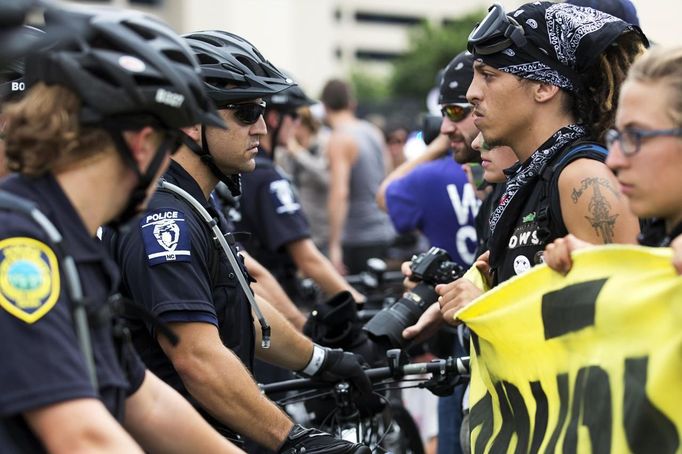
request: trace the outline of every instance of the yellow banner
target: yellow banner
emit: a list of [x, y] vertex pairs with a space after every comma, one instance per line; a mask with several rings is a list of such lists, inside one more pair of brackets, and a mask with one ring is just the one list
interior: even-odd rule
[[457, 314], [472, 330], [472, 375], [470, 401], [471, 446], [474, 453], [610, 453], [661, 454], [682, 452], [680, 441], [682, 430], [682, 277], [677, 276], [671, 266], [671, 250], [629, 246], [604, 246], [575, 253], [572, 271], [565, 277], [542, 265], [497, 287]]

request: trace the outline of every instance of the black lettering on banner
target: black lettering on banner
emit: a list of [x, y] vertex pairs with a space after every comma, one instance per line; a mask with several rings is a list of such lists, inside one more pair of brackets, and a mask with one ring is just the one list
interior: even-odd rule
[[596, 300], [607, 278], [572, 285], [556, 291], [547, 293], [542, 297], [542, 316], [545, 335], [545, 339], [552, 339], [594, 325]]
[[680, 438], [675, 426], [660, 410], [656, 408], [646, 395], [646, 389], [648, 357], [626, 359], [625, 364], [623, 414], [623, 425], [630, 450], [635, 454], [646, 454], [650, 453], [665, 454], [677, 452], [680, 445]]
[[554, 454], [556, 445], [565, 423], [569, 404], [568, 399], [569, 399], [568, 392], [569, 387], [568, 380], [568, 374], [561, 374], [557, 376], [557, 385], [560, 402], [559, 414], [557, 423], [555, 427], [549, 442], [545, 450], [545, 454]]
[[498, 397], [502, 423], [500, 430], [491, 447], [490, 453], [506, 453], [511, 441], [512, 435], [517, 434], [517, 445], [515, 453], [519, 454], [527, 452], [528, 442], [530, 435], [530, 429], [528, 412], [521, 394], [516, 386], [507, 382], [503, 381], [495, 386]]
[[476, 353], [476, 356], [480, 358], [481, 354], [480, 349], [479, 338], [477, 334], [471, 330], [470, 334], [471, 338], [471, 342], [473, 346]]
[[591, 453], [596, 454], [607, 454], [611, 453], [612, 423], [612, 399], [608, 373], [598, 366], [589, 366], [580, 369], [576, 378], [572, 400], [571, 415], [564, 439], [563, 454], [573, 454], [577, 453], [579, 425], [587, 426], [591, 443]]
[[530, 383], [531, 390], [536, 404], [536, 408], [534, 424], [533, 435], [529, 452], [533, 454], [538, 453], [545, 434], [547, 429], [548, 419], [548, 404], [547, 397], [539, 381], [535, 381]]
[[481, 399], [472, 406], [470, 413], [470, 435], [476, 427], [481, 426], [481, 429], [477, 438], [473, 451], [475, 453], [483, 453], [486, 446], [492, 435], [493, 427], [492, 395], [487, 391], [483, 398]]

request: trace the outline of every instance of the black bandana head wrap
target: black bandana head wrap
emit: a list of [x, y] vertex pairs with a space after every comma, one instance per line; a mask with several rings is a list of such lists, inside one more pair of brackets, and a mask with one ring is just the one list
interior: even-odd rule
[[619, 37], [626, 32], [635, 32], [640, 34], [645, 45], [649, 43], [639, 28], [610, 15], [591, 8], [562, 3], [540, 2], [526, 3], [507, 15], [520, 25], [529, 44], [521, 47], [514, 44], [496, 53], [484, 55], [478, 52], [475, 47], [471, 49], [476, 59], [481, 59], [484, 63], [504, 72], [510, 73], [523, 78], [551, 84], [573, 93], [579, 86], [578, 75], [597, 61], [600, 54]]
[[439, 104], [443, 105], [448, 104], [467, 103], [466, 94], [473, 78], [473, 66], [474, 60], [472, 55], [467, 50], [454, 57], [444, 69], [439, 88]]

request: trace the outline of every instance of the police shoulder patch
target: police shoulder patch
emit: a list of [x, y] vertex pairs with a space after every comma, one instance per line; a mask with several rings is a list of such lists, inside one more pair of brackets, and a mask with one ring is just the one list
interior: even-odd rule
[[301, 208], [297, 200], [291, 185], [286, 179], [279, 179], [281, 180], [272, 181], [269, 186], [270, 192], [277, 214], [293, 213], [297, 211]]
[[53, 308], [59, 298], [60, 292], [60, 278], [58, 261], [52, 249], [44, 243], [29, 237], [13, 237], [0, 241], [0, 306], [7, 312], [25, 322], [31, 324], [39, 320]]
[[188, 224], [184, 212], [171, 208], [159, 208], [146, 213], [139, 222], [149, 266], [170, 262], [191, 262], [191, 238]]

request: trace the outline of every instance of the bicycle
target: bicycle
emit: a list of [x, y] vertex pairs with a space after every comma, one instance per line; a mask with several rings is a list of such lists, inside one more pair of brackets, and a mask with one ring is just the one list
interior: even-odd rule
[[260, 386], [262, 391], [271, 397], [279, 393], [289, 392], [288, 396], [273, 400], [286, 409], [294, 404], [310, 402], [324, 398], [334, 407], [325, 415], [314, 415], [312, 420], [296, 421], [305, 424], [310, 424], [339, 438], [357, 443], [363, 443], [372, 449], [372, 452], [402, 454], [423, 454], [423, 447], [417, 426], [399, 401], [393, 401], [390, 393], [411, 387], [427, 388], [436, 394], [446, 392], [454, 386], [459, 379], [469, 376], [469, 357], [452, 357], [419, 363], [408, 363], [406, 355], [399, 348], [387, 351], [388, 366], [366, 369], [366, 374], [372, 383], [376, 395], [387, 404], [384, 409], [370, 414], [363, 414], [358, 404], [353, 398], [353, 389], [347, 381], [340, 381], [336, 383], [326, 383], [308, 379], [295, 379]]

